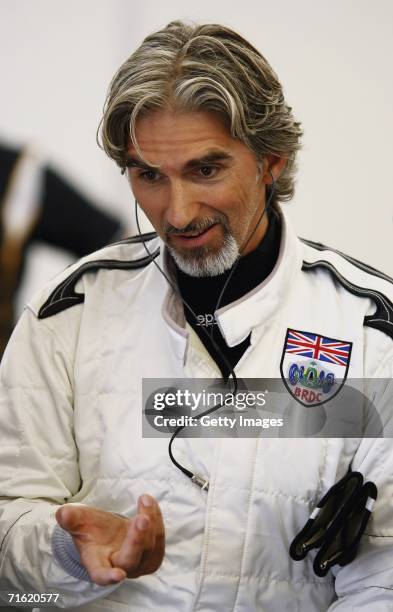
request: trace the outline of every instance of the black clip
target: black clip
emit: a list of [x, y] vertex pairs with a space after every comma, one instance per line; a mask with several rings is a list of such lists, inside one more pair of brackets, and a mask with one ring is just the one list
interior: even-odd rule
[[314, 559], [313, 568], [316, 575], [321, 577], [325, 576], [331, 567], [336, 564], [343, 566], [351, 562], [356, 556], [361, 537], [365, 529], [377, 497], [377, 488], [374, 483], [370, 482], [363, 483], [362, 473], [349, 471], [345, 476], [332, 487], [318, 503], [304, 527], [297, 535], [290, 546], [289, 553], [293, 560], [303, 560], [311, 549], [320, 548]]

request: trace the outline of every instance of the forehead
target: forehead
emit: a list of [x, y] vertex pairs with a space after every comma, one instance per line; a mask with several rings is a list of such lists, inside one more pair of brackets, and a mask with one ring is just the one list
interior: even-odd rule
[[[236, 156], [243, 147], [251, 153], [243, 143], [232, 137], [223, 119], [218, 114], [211, 111], [201, 111], [183, 112], [167, 110], [159, 110], [147, 114], [137, 119], [135, 126], [136, 139], [144, 160], [153, 166], [165, 166], [185, 164], [190, 159], [201, 157], [209, 150], [218, 149], [231, 155]], [[128, 150], [129, 155], [135, 158], [140, 157], [131, 143]]]

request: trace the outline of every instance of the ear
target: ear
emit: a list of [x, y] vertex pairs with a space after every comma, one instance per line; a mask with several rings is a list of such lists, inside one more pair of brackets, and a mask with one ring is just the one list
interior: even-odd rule
[[271, 173], [273, 174], [275, 180], [277, 180], [284, 169], [286, 162], [286, 157], [282, 157], [278, 155], [272, 154], [266, 154], [263, 159], [262, 171], [262, 175], [261, 179], [264, 184], [268, 185], [273, 183]]

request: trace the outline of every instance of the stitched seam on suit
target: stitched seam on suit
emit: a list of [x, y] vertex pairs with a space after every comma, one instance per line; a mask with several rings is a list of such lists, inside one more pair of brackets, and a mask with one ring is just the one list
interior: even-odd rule
[[315, 493], [315, 495], [313, 499], [314, 502], [322, 496], [323, 484], [323, 478], [326, 472], [326, 465], [328, 453], [329, 441], [325, 439], [323, 442], [324, 442], [324, 455], [322, 464], [319, 467], [319, 478], [318, 487]]
[[29, 513], [33, 511], [32, 510], [28, 510], [20, 515], [10, 526], [6, 532], [1, 542], [0, 547], [0, 554], [3, 547], [3, 545], [6, 539], [12, 528], [17, 522], [20, 518]]
[[326, 580], [304, 580], [302, 579], [296, 580], [281, 578], [274, 578], [268, 575], [249, 575], [245, 574], [240, 576], [236, 574], [221, 572], [209, 572], [209, 577], [234, 579], [238, 579], [242, 583], [246, 582], [250, 580], [261, 581], [272, 583], [300, 584], [305, 584], [320, 585], [331, 589], [332, 585], [332, 581], [327, 583]]
[[388, 591], [393, 590], [393, 586], [389, 587], [382, 586], [376, 585], [369, 585], [361, 588], [345, 592], [342, 596], [347, 597], [355, 594], [364, 592], [365, 589], [375, 589], [390, 590]]
[[[305, 498], [297, 496], [293, 496], [280, 491], [275, 491], [260, 489], [255, 486], [253, 489], [253, 493], [263, 495], [282, 498], [293, 501], [296, 501], [300, 503], [307, 504], [314, 502], [314, 495], [309, 498]], [[251, 487], [246, 487], [234, 486], [229, 483], [225, 485], [217, 485], [217, 488], [220, 488], [225, 491], [232, 489], [240, 491], [249, 491]]]
[[249, 534], [251, 507], [254, 492], [254, 485], [256, 473], [256, 469], [258, 453], [260, 446], [257, 440], [255, 444], [254, 453], [252, 467], [252, 471], [251, 484], [249, 489], [249, 493], [247, 506], [245, 531], [243, 547], [242, 556], [240, 564], [240, 575], [237, 581], [236, 590], [234, 600], [233, 611], [235, 611], [239, 596], [239, 590], [241, 582], [241, 577], [244, 573], [244, 568], [246, 556], [247, 542]]
[[[58, 346], [61, 352], [61, 355], [65, 362], [67, 373], [73, 373], [73, 364], [68, 354], [68, 350], [57, 333], [42, 319], [38, 319], [36, 313], [28, 305], [26, 308], [29, 312], [46, 330], [53, 340]], [[72, 388], [72, 382], [74, 381], [69, 380], [70, 387]]]
[[[199, 586], [197, 587], [193, 601], [193, 610], [195, 610], [198, 605], [198, 601], [203, 590], [206, 577], [206, 570], [211, 529], [212, 516], [214, 509], [214, 503], [216, 491], [215, 492], [216, 485], [213, 481], [209, 493], [210, 497], [207, 502], [206, 522], [205, 533], [203, 534], [201, 556], [199, 575]], [[220, 463], [220, 459], [222, 450], [220, 443], [217, 447], [214, 465], [216, 470]], [[212, 500], [210, 506], [210, 500]]]
[[[268, 495], [273, 497], [284, 498], [290, 501], [295, 501], [306, 505], [315, 502], [315, 496], [308, 498], [304, 498], [297, 496], [292, 496], [280, 491], [270, 491], [254, 487], [253, 492], [257, 494]], [[184, 482], [180, 479], [178, 481], [160, 476], [139, 476], [132, 476], [124, 474], [121, 478], [123, 480], [132, 480], [130, 481], [141, 480], [151, 482], [161, 482], [165, 481], [169, 483], [176, 482], [176, 486], [182, 486], [189, 490], [195, 486], [195, 485], [190, 486], [188, 482]], [[221, 489], [225, 491], [232, 489], [239, 491], [249, 491], [251, 487], [246, 487], [234, 486], [229, 483], [225, 485], [215, 485], [217, 489]], [[101, 476], [97, 478], [97, 482], [106, 480], [113, 481], [113, 476]]]

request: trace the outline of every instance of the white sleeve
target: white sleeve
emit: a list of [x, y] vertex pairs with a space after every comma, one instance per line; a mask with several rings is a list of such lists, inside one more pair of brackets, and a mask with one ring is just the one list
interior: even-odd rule
[[369, 395], [373, 399], [384, 425], [384, 438], [364, 438], [360, 444], [351, 465], [352, 469], [361, 472], [365, 479], [375, 483], [378, 490], [378, 497], [365, 532], [362, 537], [356, 558], [349, 564], [341, 568], [334, 566], [333, 573], [336, 577], [335, 587], [338, 598], [329, 608], [328, 612], [351, 612], [355, 611], [389, 612], [393, 611], [393, 425], [393, 350], [391, 338], [377, 330], [365, 329], [365, 371], [368, 375]]
[[[52, 536], [56, 521], [54, 515], [58, 507], [70, 499], [80, 488], [80, 476], [78, 466], [78, 454], [73, 434], [72, 363], [60, 341], [46, 322], [39, 319], [27, 308], [15, 329], [2, 361], [0, 371], [0, 427], [1, 431], [0, 464], [0, 591], [47, 593], [59, 593], [57, 607], [73, 607], [107, 595], [120, 586], [102, 587], [85, 580], [80, 580], [68, 574], [56, 560], [52, 552]], [[60, 318], [67, 317], [67, 311], [55, 316]], [[68, 328], [73, 317], [68, 316]]]
[[364, 479], [375, 483], [378, 490], [378, 497], [365, 532], [362, 537], [356, 558], [349, 564], [341, 568], [337, 565], [333, 569], [333, 573], [336, 577], [335, 587], [338, 598], [329, 608], [329, 612], [347, 612], [372, 610], [374, 612], [391, 612], [393, 608], [393, 453], [393, 439], [379, 439], [363, 439], [352, 462], [352, 469], [360, 472], [364, 475]]

